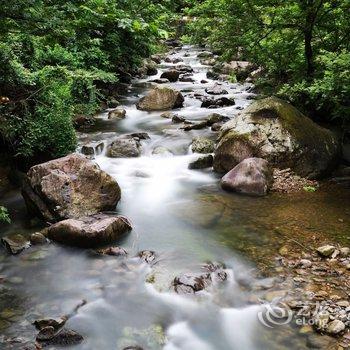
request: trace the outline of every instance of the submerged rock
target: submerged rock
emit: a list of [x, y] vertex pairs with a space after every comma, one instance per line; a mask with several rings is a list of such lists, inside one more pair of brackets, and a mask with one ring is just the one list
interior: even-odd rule
[[1, 242], [5, 248], [8, 252], [9, 253], [13, 255], [16, 255], [20, 253], [24, 250], [30, 247], [30, 243], [25, 237], [20, 234], [11, 234], [13, 235], [6, 236], [1, 239]]
[[48, 238], [63, 244], [83, 247], [88, 248], [92, 248], [97, 246], [114, 242], [123, 235], [131, 230], [132, 228], [131, 224], [128, 219], [122, 216], [103, 214], [102, 213], [75, 219], [68, 219], [55, 224], [48, 228]]
[[266, 160], [259, 158], [249, 158], [244, 160], [224, 176], [221, 181], [221, 185], [223, 189], [249, 195], [262, 196], [266, 195], [273, 183], [272, 172]]
[[242, 113], [223, 125], [219, 138], [219, 142], [215, 152], [214, 163], [214, 169], [219, 172], [227, 172], [246, 158], [257, 157], [265, 159], [273, 166], [281, 169], [290, 168], [299, 175], [309, 178], [317, 178], [327, 173], [333, 167], [337, 160], [339, 152], [339, 146], [336, 138], [330, 131], [320, 127], [287, 102], [274, 97], [270, 97], [253, 103]]
[[196, 153], [212, 153], [214, 150], [214, 143], [212, 140], [202, 137], [197, 137], [193, 139], [191, 146], [193, 152]]
[[29, 212], [39, 216], [48, 221], [57, 221], [63, 219], [77, 217], [94, 214], [103, 211], [114, 210], [121, 197], [121, 192], [118, 183], [109, 175], [100, 169], [98, 165], [82, 156], [77, 154], [72, 154], [65, 157], [34, 166], [28, 172], [22, 191]]
[[173, 89], [166, 87], [156, 87], [149, 92], [149, 94], [139, 100], [137, 104], [137, 108], [141, 110], [148, 111], [166, 110], [171, 109], [178, 108], [183, 106], [184, 99], [181, 93]]

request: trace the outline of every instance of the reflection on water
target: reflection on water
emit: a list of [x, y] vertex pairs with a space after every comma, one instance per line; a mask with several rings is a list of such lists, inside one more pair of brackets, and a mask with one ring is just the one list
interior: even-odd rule
[[[188, 169], [189, 162], [198, 157], [190, 152], [190, 144], [193, 137], [203, 135], [214, 139], [217, 135], [209, 130], [182, 131], [168, 119], [161, 118], [159, 113], [138, 111], [133, 103], [149, 89], [149, 83], [139, 80], [122, 103], [127, 112], [126, 120], [109, 121], [106, 114], [101, 114], [95, 126], [90, 132], [79, 135], [81, 144], [92, 141], [102, 141], [106, 144], [118, 134], [143, 131], [148, 132], [151, 138], [142, 142], [142, 156], [134, 159], [111, 159], [102, 154], [96, 157], [97, 164], [117, 179], [122, 189], [122, 199], [116, 211], [129, 217], [134, 227], [133, 233], [117, 242], [129, 251], [129, 257], [126, 261], [111, 257], [99, 257], [91, 252], [52, 244], [42, 247], [34, 247], [13, 258], [1, 250], [0, 263], [0, 332], [6, 336], [34, 339], [36, 333], [31, 323], [39, 317], [54, 317], [69, 313], [84, 298], [88, 302], [67, 325], [81, 333], [86, 340], [75, 349], [120, 349], [124, 346], [138, 344], [148, 349], [184, 350], [229, 349], [306, 349], [305, 339], [297, 336], [293, 328], [285, 327], [269, 330], [259, 324], [256, 316], [260, 306], [252, 302], [252, 295], [236, 282], [243, 277], [248, 280], [253, 278], [250, 273], [255, 263], [268, 265], [285, 239], [296, 239], [302, 242], [305, 235], [317, 235], [322, 238], [329, 236], [338, 240], [349, 241], [349, 194], [336, 188], [324, 188], [315, 193], [291, 195], [271, 195], [266, 198], [249, 198], [222, 192], [218, 187], [218, 177], [208, 171], [193, 171]], [[225, 262], [230, 280], [209, 292], [202, 292], [196, 297], [180, 296], [168, 291], [173, 278], [182, 272], [199, 271], [202, 263], [209, 260]], [[4, 200], [13, 215], [14, 224], [3, 226], [1, 234], [12, 232], [32, 232], [38, 229], [37, 223], [26, 217], [24, 205], [18, 190], [8, 194]], [[190, 89], [203, 93], [205, 86], [199, 83], [205, 76], [207, 69], [196, 60], [196, 49], [186, 48], [176, 54], [182, 56], [187, 50], [191, 56], [184, 58], [185, 63], [195, 66], [194, 83], [171, 83], [177, 89]], [[248, 104], [246, 85], [226, 84], [226, 88], [236, 100], [236, 106], [214, 111], [231, 117]], [[189, 120], [197, 121], [204, 118], [214, 110], [201, 109], [199, 100], [186, 96], [184, 108], [175, 112]], [[156, 250], [159, 262], [153, 267], [145, 266], [133, 257], [139, 250]], [[152, 150], [160, 145], [171, 151], [165, 156], [153, 155]], [[148, 279], [155, 283], [144, 283]]]

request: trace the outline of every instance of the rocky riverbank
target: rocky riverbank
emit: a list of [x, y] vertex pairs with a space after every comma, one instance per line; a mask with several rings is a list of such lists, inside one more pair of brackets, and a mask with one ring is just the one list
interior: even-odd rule
[[[4, 259], [4, 265], [17, 275], [2, 276], [6, 288], [17, 282], [22, 293], [29, 293], [27, 307], [38, 332], [32, 326], [15, 324], [26, 336], [22, 342], [10, 335], [2, 340], [10, 348], [18, 348], [37, 339], [37, 348], [59, 344], [109, 348], [116, 344], [115, 333], [122, 339], [120, 349], [156, 349], [179, 342], [173, 326], [185, 321], [191, 332], [178, 332], [190, 342], [209, 342], [214, 348], [223, 342], [224, 348], [235, 348], [242, 342], [226, 333], [222, 318], [223, 310], [228, 309], [255, 324], [257, 313], [265, 302], [281, 302], [293, 311], [295, 321], [301, 308], [309, 312], [300, 328], [290, 324], [276, 339], [262, 330], [263, 337], [255, 336], [246, 325], [240, 328], [245, 340], [252, 339], [247, 348], [280, 349], [291, 333], [298, 338], [288, 349], [345, 347], [349, 327], [348, 312], [349, 237], [331, 237], [330, 230], [341, 232], [349, 228], [346, 193], [337, 185], [314, 179], [330, 173], [336, 164], [339, 148], [338, 140], [331, 132], [318, 126], [288, 103], [275, 98], [252, 102], [257, 96], [251, 92], [254, 88], [249, 77], [246, 85], [215, 80], [206, 66], [198, 65], [198, 60], [212, 60], [214, 55], [208, 51], [175, 48], [166, 57], [154, 56], [139, 73], [143, 78], [127, 88], [130, 92], [125, 100], [119, 93], [118, 108], [110, 108], [79, 131], [80, 145], [76, 154], [35, 166], [28, 171], [23, 194], [30, 212], [44, 220], [48, 227], [39, 233], [35, 224], [29, 234], [7, 235], [2, 241], [8, 252], [19, 256]], [[218, 327], [225, 337], [196, 341], [193, 316], [203, 312], [203, 326]], [[53, 323], [51, 316], [68, 314], [53, 307], [60, 299], [68, 310], [78, 297], [87, 300], [67, 323]], [[42, 294], [27, 278], [30, 274], [20, 277], [21, 269], [34, 272], [42, 285], [46, 285], [52, 295]], [[259, 266], [251, 272], [241, 261], [242, 255]], [[100, 321], [107, 330], [112, 323], [119, 330], [106, 333], [97, 326]], [[214, 313], [209, 317], [201, 307], [203, 300]], [[315, 311], [315, 301], [322, 305], [322, 310]], [[249, 317], [250, 306], [256, 307], [254, 315]], [[326, 255], [321, 247], [331, 244]], [[145, 329], [157, 330], [151, 337]], [[238, 62], [235, 70], [247, 67]], [[236, 318], [230, 318], [229, 328], [234, 324]], [[63, 301], [54, 288], [64, 295]], [[232, 261], [236, 251], [241, 254]], [[62, 247], [54, 242], [74, 247]], [[163, 325], [154, 327], [156, 321]]]

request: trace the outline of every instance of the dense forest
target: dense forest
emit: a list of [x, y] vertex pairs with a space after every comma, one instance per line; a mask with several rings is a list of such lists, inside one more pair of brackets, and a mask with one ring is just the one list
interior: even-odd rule
[[291, 1], [252, 0], [160, 1], [118, 1], [106, 0], [72, 1], [17, 0], [1, 4], [0, 70], [1, 122], [0, 129], [3, 143], [12, 155], [21, 158], [57, 157], [74, 150], [76, 146], [73, 118], [78, 115], [90, 115], [99, 110], [101, 101], [105, 99], [100, 88], [103, 83], [112, 83], [122, 80], [126, 73], [133, 74], [142, 63], [142, 59], [162, 50], [161, 41], [174, 35], [176, 22], [185, 15], [187, 20], [183, 41], [207, 46], [219, 53], [221, 61], [246, 60], [261, 68], [257, 85], [265, 91], [285, 97], [322, 122], [348, 123], [349, 118], [350, 74], [349, 70], [350, 54], [350, 5], [348, 1], [301, 0]]

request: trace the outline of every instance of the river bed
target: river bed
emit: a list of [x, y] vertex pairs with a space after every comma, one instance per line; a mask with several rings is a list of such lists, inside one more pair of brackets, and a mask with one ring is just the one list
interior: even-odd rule
[[[3, 349], [23, 349], [23, 341], [34, 341], [36, 333], [32, 323], [37, 318], [58, 316], [69, 313], [83, 298], [88, 303], [68, 322], [68, 326], [84, 336], [84, 342], [74, 347], [79, 350], [104, 349], [118, 349], [137, 344], [147, 349], [185, 350], [258, 349], [304, 349], [311, 348], [306, 337], [298, 333], [298, 329], [291, 324], [270, 329], [260, 323], [257, 316], [261, 308], [258, 300], [264, 288], [246, 289], [245, 284], [265, 285], [261, 272], [274, 267], [274, 258], [281, 246], [290, 240], [305, 244], [323, 242], [328, 239], [350, 245], [350, 194], [348, 189], [326, 184], [314, 193], [282, 194], [273, 193], [264, 198], [254, 198], [225, 193], [218, 186], [219, 177], [210, 170], [188, 170], [188, 164], [199, 156], [192, 153], [190, 146], [192, 139], [199, 135], [215, 139], [218, 134], [208, 129], [185, 132], [170, 120], [160, 117], [161, 112], [145, 112], [137, 110], [135, 104], [153, 85], [149, 82], [174, 65], [162, 62], [157, 76], [134, 81], [120, 105], [126, 110], [126, 119], [109, 121], [107, 112], [98, 116], [95, 126], [84, 133], [78, 133], [80, 146], [87, 142], [103, 142], [106, 146], [116, 135], [138, 132], [147, 132], [151, 138], [142, 142], [142, 156], [135, 158], [109, 158], [103, 153], [94, 158], [101, 168], [116, 178], [122, 190], [122, 199], [117, 208], [117, 212], [128, 217], [133, 225], [133, 231], [117, 243], [129, 252], [129, 258], [125, 261], [111, 257], [96, 256], [93, 252], [53, 244], [32, 247], [18, 256], [9, 256], [2, 250], [0, 254], [1, 293], [0, 300], [0, 343]], [[185, 92], [184, 107], [173, 112], [191, 121], [200, 121], [213, 112], [233, 117], [251, 103], [254, 94], [248, 92], [250, 84], [222, 83], [236, 102], [235, 106], [211, 110], [200, 107], [201, 102], [192, 96], [194, 92], [204, 93], [204, 88], [215, 83], [205, 77], [209, 67], [202, 65], [197, 58], [199, 49], [186, 46], [171, 56], [184, 59], [181, 63], [193, 66], [195, 83], [171, 83], [167, 85]], [[168, 290], [174, 277], [184, 272], [200, 271], [205, 261], [218, 261], [225, 264], [229, 280], [222, 286], [216, 286], [195, 296], [182, 296]], [[37, 223], [26, 216], [24, 204], [18, 189], [5, 194], [3, 201], [13, 215], [13, 224], [2, 226], [1, 236], [11, 232], [31, 233], [38, 229]], [[158, 262], [152, 267], [141, 264], [135, 256], [140, 249], [156, 251]], [[169, 152], [159, 155], [151, 153], [158, 146], [167, 148]], [[8, 341], [14, 338], [23, 338], [17, 343]], [[208, 84], [200, 83], [204, 78]]]

